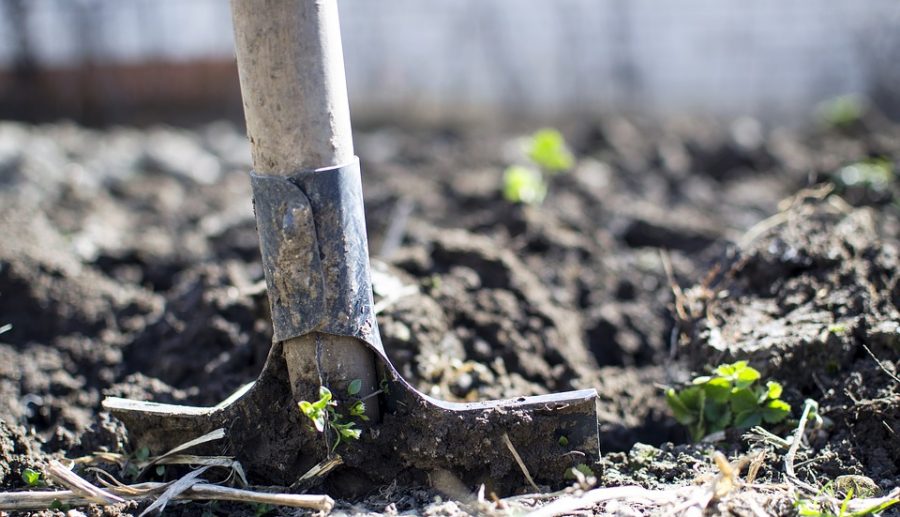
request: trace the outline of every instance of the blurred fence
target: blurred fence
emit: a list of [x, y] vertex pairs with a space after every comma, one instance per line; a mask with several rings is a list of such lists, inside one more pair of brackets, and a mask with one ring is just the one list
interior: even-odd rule
[[[361, 118], [435, 120], [452, 118], [547, 117], [615, 111], [698, 112], [727, 115], [750, 113], [769, 118], [805, 118], [818, 101], [851, 91], [869, 96], [888, 110], [897, 112], [900, 87], [900, 4], [895, 0], [755, 0], [680, 0], [672, 3], [647, 0], [340, 0], [349, 88], [354, 115]], [[0, 115], [41, 118], [64, 114], [99, 121], [178, 117], [241, 117], [227, 0], [1, 0], [0, 21]]]

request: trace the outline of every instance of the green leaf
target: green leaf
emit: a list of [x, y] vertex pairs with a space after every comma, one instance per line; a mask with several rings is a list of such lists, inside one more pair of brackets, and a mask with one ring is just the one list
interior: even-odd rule
[[591, 477], [596, 475], [591, 468], [587, 465], [583, 463], [580, 463], [575, 466], [567, 470], [563, 477], [566, 479], [572, 480], [577, 479], [573, 471], [576, 471], [582, 474], [586, 477]]
[[673, 388], [666, 389], [666, 400], [676, 420], [683, 425], [689, 425], [697, 420], [696, 414], [685, 405], [682, 399]]
[[362, 379], [353, 379], [349, 384], [347, 390], [348, 394], [352, 396], [360, 393], [362, 386]]
[[731, 398], [731, 408], [736, 415], [748, 411], [759, 412], [759, 403], [756, 395], [748, 388], [735, 388], [732, 393]]
[[780, 398], [783, 392], [783, 388], [781, 384], [774, 381], [770, 381], [766, 383], [767, 389], [767, 398], [771, 400], [775, 400]]
[[852, 125], [861, 119], [867, 110], [867, 106], [864, 100], [857, 95], [850, 94], [848, 95], [842, 95], [825, 101], [819, 104], [816, 109], [816, 113], [821, 122], [829, 127], [836, 128], [844, 128]]
[[732, 384], [729, 380], [721, 377], [711, 378], [711, 379], [703, 385], [703, 389], [705, 390], [707, 399], [720, 403], [727, 402], [731, 396]]
[[563, 136], [558, 130], [550, 128], [546, 128], [538, 131], [532, 136], [527, 152], [530, 159], [537, 165], [551, 173], [559, 172], [571, 169], [574, 164], [574, 157], [567, 147]]
[[22, 471], [21, 476], [22, 480], [30, 487], [35, 487], [41, 485], [41, 474], [40, 472], [30, 468], [26, 468]]
[[547, 192], [547, 185], [542, 175], [539, 171], [529, 168], [515, 165], [509, 167], [504, 171], [503, 180], [503, 198], [510, 202], [536, 205], [540, 204], [546, 196]]
[[735, 414], [734, 427], [741, 429], [750, 428], [761, 424], [762, 421], [762, 417], [759, 411], [753, 410], [749, 410]]
[[314, 409], [320, 411], [324, 410], [328, 406], [332, 399], [332, 394], [330, 390], [325, 386], [321, 386], [319, 390], [320, 398], [315, 402], [311, 404]]
[[315, 427], [318, 432], [323, 432], [325, 427], [325, 413], [318, 411], [310, 417]]
[[783, 401], [779, 400], [771, 400], [766, 405], [762, 411], [762, 418], [768, 423], [776, 423], [785, 419], [790, 413], [791, 409], [790, 405]]
[[705, 397], [705, 393], [701, 386], [691, 386], [678, 393], [678, 396], [684, 406], [693, 412], [699, 412], [702, 406], [702, 403]]
[[308, 417], [312, 417], [312, 415], [316, 410], [312, 403], [304, 400], [299, 402], [299, 408], [303, 414]]
[[563, 435], [559, 437], [558, 442], [560, 446], [565, 447], [569, 444], [569, 442], [568, 438], [564, 435]]
[[137, 450], [135, 454], [135, 458], [138, 462], [142, 462], [147, 461], [150, 455], [150, 451], [149, 448], [145, 446]]
[[349, 414], [352, 416], [360, 416], [364, 415], [365, 411], [365, 406], [364, 402], [360, 400], [355, 402], [349, 409]]
[[692, 384], [695, 385], [699, 385], [704, 384], [709, 382], [714, 378], [710, 376], [698, 376], [692, 380]]
[[159, 476], [161, 477], [165, 475], [166, 471], [166, 467], [163, 465], [157, 465], [155, 469], [155, 473]]
[[361, 429], [351, 428], [340, 428], [339, 432], [342, 438], [351, 439], [355, 440], [360, 438], [361, 434]]
[[70, 510], [70, 506], [62, 503], [59, 499], [55, 499], [50, 503], [50, 508], [62, 512], [67, 512]]
[[747, 387], [751, 385], [761, 377], [760, 372], [752, 367], [747, 366], [737, 370], [735, 377], [735, 385], [740, 388]]
[[732, 416], [731, 410], [727, 404], [719, 404], [707, 402], [704, 414], [707, 425], [706, 435], [727, 428], [731, 422]]
[[879, 191], [888, 187], [895, 180], [895, 175], [892, 162], [881, 158], [875, 158], [851, 164], [844, 167], [838, 171], [836, 181], [841, 185], [850, 187], [857, 186], [862, 186]]
[[723, 364], [719, 366], [714, 370], [716, 374], [725, 377], [732, 377], [740, 369], [744, 369], [747, 365], [747, 361], [738, 361], [732, 364]]
[[320, 401], [324, 400], [326, 403], [331, 401], [332, 399], [332, 394], [328, 387], [322, 386], [320, 386], [319, 393], [320, 397]]
[[698, 422], [689, 426], [688, 427], [692, 441], [697, 442], [701, 441], [707, 434], [706, 431], [706, 425], [702, 422]]

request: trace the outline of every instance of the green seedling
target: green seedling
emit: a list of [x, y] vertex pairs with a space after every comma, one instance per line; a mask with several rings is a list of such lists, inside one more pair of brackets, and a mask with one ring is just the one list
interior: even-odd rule
[[[345, 440], [356, 440], [360, 438], [362, 432], [354, 421], [345, 419], [344, 415], [338, 412], [338, 403], [334, 398], [331, 391], [326, 386], [321, 386], [319, 390], [320, 397], [316, 402], [300, 401], [298, 405], [300, 410], [311, 422], [316, 431], [325, 433], [326, 428], [333, 430], [336, 438], [331, 450], [332, 454], [340, 444]], [[368, 396], [351, 401], [346, 405], [349, 418], [356, 418], [362, 421], [368, 421], [369, 417], [365, 415], [366, 408], [364, 400], [381, 392], [380, 390]], [[362, 379], [354, 379], [348, 384], [347, 395], [351, 397], [357, 397], [362, 389]]]
[[574, 158], [562, 135], [558, 130], [550, 128], [544, 128], [533, 134], [528, 144], [527, 151], [528, 158], [543, 170], [549, 173], [554, 174], [571, 169], [574, 164]]
[[817, 114], [819, 119], [826, 127], [838, 129], [848, 128], [859, 122], [865, 114], [867, 110], [867, 104], [864, 99], [856, 95], [843, 95], [833, 98], [822, 103], [817, 107]]
[[592, 469], [587, 465], [583, 463], [580, 463], [567, 470], [564, 476], [565, 479], [572, 480], [577, 479], [576, 471], [586, 477], [591, 477], [595, 475]]
[[255, 517], [261, 517], [269, 513], [274, 510], [274, 506], [266, 503], [253, 503], [254, 513]]
[[823, 501], [821, 497], [810, 499], [800, 498], [794, 504], [799, 515], [803, 517], [861, 517], [878, 515], [900, 502], [900, 498], [894, 498], [876, 502], [871, 505], [855, 511], [850, 511], [850, 504], [854, 499], [854, 492], [852, 488], [847, 491], [837, 512], [830, 509], [833, 505], [825, 502], [834, 497], [834, 486], [829, 482], [819, 495], [825, 494], [830, 496]]
[[895, 173], [893, 163], [889, 160], [882, 158], [872, 158], [845, 166], [836, 173], [833, 179], [837, 186], [842, 188], [857, 187], [863, 187], [875, 191], [883, 191], [887, 189], [895, 179]]
[[547, 193], [548, 187], [541, 172], [531, 168], [517, 165], [509, 166], [504, 172], [503, 181], [503, 195], [506, 200], [515, 203], [521, 203], [535, 205], [541, 204]]
[[21, 475], [21, 479], [27, 484], [27, 486], [32, 488], [41, 486], [43, 483], [41, 474], [39, 471], [29, 468], [27, 468], [22, 471]]
[[54, 499], [50, 505], [50, 509], [65, 513], [69, 511], [72, 508], [67, 504], [62, 503], [59, 499]]
[[353, 379], [349, 384], [347, 390], [348, 394], [352, 396], [358, 395], [361, 390], [362, 384], [361, 379]]
[[503, 197], [510, 202], [537, 205], [543, 202], [548, 190], [548, 178], [570, 169], [574, 166], [574, 158], [561, 133], [555, 129], [545, 128], [534, 133], [526, 142], [524, 146], [524, 153], [529, 163], [520, 165], [513, 165], [504, 170], [503, 181]]
[[145, 462], [149, 459], [150, 455], [150, 449], [146, 446], [138, 449], [135, 453], [134, 457], [137, 462]]
[[687, 427], [694, 441], [699, 441], [707, 435], [732, 427], [746, 429], [765, 423], [773, 424], [784, 420], [790, 413], [790, 405], [780, 399], [783, 389], [780, 383], [772, 381], [761, 384], [759, 371], [749, 366], [745, 360], [730, 364], [720, 365], [713, 371], [714, 375], [697, 377], [692, 381], [691, 385], [679, 391], [669, 388], [666, 392], [666, 398], [676, 420]]
[[843, 335], [847, 333], [849, 329], [846, 325], [837, 323], [829, 325], [827, 329], [830, 334], [839, 335]]
[[151, 452], [149, 448], [145, 446], [138, 449], [132, 453], [129, 460], [124, 469], [123, 475], [133, 480], [137, 480], [141, 473], [141, 468], [137, 465], [141, 465], [149, 460]]
[[330, 420], [329, 415], [329, 410], [333, 411], [332, 394], [330, 390], [325, 386], [321, 386], [319, 390], [320, 397], [316, 402], [302, 401], [299, 402], [300, 411], [310, 420], [315, 428], [319, 432], [324, 432], [326, 427]]

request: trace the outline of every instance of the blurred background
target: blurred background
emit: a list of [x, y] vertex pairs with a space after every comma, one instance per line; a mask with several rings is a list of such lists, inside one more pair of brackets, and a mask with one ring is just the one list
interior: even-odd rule
[[[890, 116], [900, 114], [900, 6], [893, 0], [780, 1], [696, 0], [662, 3], [649, 0], [433, 0], [425, 3], [412, 0], [340, 0], [340, 7], [351, 104], [357, 122], [428, 123], [453, 121], [542, 120], [609, 113], [696, 114], [730, 117], [749, 114], [777, 123], [804, 121], [821, 101], [849, 93], [865, 97]], [[0, 117], [34, 121], [68, 118], [87, 124], [170, 122], [187, 124], [221, 118], [241, 120], [228, 0], [2, 0], [0, 12]]]

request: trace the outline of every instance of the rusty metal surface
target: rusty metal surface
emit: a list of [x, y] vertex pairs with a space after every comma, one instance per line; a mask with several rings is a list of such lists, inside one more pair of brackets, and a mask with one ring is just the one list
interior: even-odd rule
[[370, 282], [368, 252], [359, 164], [358, 159], [343, 166], [300, 172], [288, 177], [251, 174], [251, 179], [264, 268], [273, 318], [274, 340], [283, 341], [312, 332], [354, 337], [383, 352], [374, 314]]

